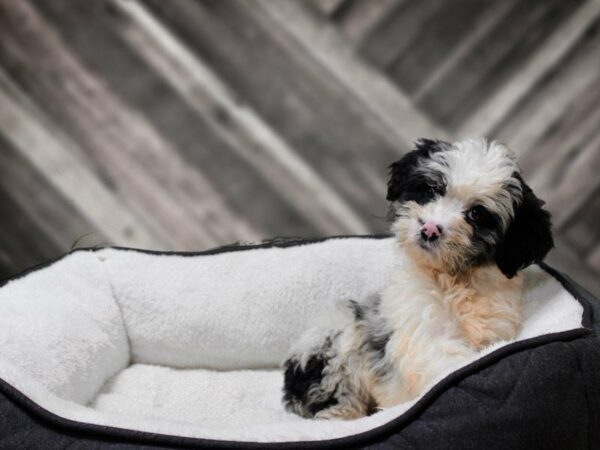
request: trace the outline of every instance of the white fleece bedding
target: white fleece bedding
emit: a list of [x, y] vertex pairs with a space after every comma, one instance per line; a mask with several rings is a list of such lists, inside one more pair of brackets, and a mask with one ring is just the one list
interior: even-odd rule
[[[337, 300], [351, 298], [361, 301], [381, 290], [393, 263], [391, 239], [341, 238], [293, 247], [256, 249], [201, 256], [157, 255], [117, 249], [73, 253], [50, 266], [17, 279], [0, 288], [0, 377], [49, 411], [72, 420], [159, 433], [205, 438], [262, 442], [313, 440], [341, 437], [365, 431], [385, 423], [406, 411], [413, 403], [402, 404], [357, 421], [320, 421], [303, 419], [285, 412], [280, 404], [282, 376], [278, 368], [293, 341], [314, 322], [330, 315]], [[517, 340], [581, 327], [582, 307], [556, 280], [536, 266], [526, 270], [525, 324]], [[504, 342], [482, 352], [480, 356], [500, 348]]]

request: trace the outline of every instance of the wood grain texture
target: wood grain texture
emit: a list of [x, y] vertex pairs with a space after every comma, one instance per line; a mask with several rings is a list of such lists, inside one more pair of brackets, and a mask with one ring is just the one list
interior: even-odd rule
[[576, 2], [566, 2], [558, 0], [531, 0], [524, 2], [516, 2], [513, 7], [490, 31], [461, 62], [456, 71], [450, 72], [438, 86], [420, 99], [418, 104], [441, 123], [453, 130], [458, 130], [461, 123], [474, 114], [487, 98], [504, 83], [526, 62], [529, 56], [537, 50], [552, 31], [559, 27], [573, 10]]
[[[290, 146], [251, 110], [237, 103], [234, 96], [210, 69], [181, 43], [148, 12], [143, 6], [136, 2], [116, 2], [122, 10], [135, 24], [124, 31], [125, 38], [152, 67], [178, 92], [182, 99], [204, 119], [238, 156], [254, 168], [275, 191], [280, 193], [288, 203], [306, 214], [307, 218], [322, 233], [331, 234], [337, 232], [358, 234], [369, 232], [363, 221], [335, 191], [307, 164], [294, 152]], [[215, 115], [214, 111], [219, 111], [222, 115]]]
[[393, 8], [397, 8], [400, 2], [405, 0], [349, 0], [345, 8], [333, 18], [335, 23], [349, 40], [355, 44], [360, 43], [366, 36], [368, 32], [375, 27], [380, 20], [384, 20]]
[[430, 18], [445, 7], [445, 2], [440, 2], [436, 0], [424, 0], [420, 1], [405, 1], [398, 4], [371, 29], [359, 46], [360, 51], [373, 65], [384, 70], [390, 67], [399, 56], [409, 50], [412, 43], [419, 38], [424, 29], [424, 26]]
[[116, 244], [155, 248], [196, 250], [236, 241], [254, 241], [278, 235], [310, 236], [386, 231], [385, 179], [388, 165], [410, 149], [414, 140], [422, 136], [452, 140], [479, 134], [504, 141], [518, 153], [525, 176], [553, 213], [557, 246], [548, 260], [600, 295], [600, 71], [600, 0], [455, 0], [243, 0], [24, 0], [0, 2], [0, 278], [54, 257], [76, 245]]
[[333, 27], [329, 27], [318, 22], [297, 2], [281, 2], [274, 5], [264, 0], [255, 0], [262, 8], [265, 14], [273, 18], [274, 22], [296, 38], [303, 46], [303, 51], [312, 52], [318, 63], [340, 84], [347, 88], [348, 94], [357, 98], [362, 104], [365, 117], [373, 115], [386, 127], [379, 132], [404, 152], [420, 136], [435, 136], [439, 138], [447, 138], [447, 132], [430, 120], [417, 109], [411, 100], [378, 73], [362, 63], [353, 50]]
[[[573, 129], [565, 129], [561, 124], [577, 125], [571, 119], [579, 121], [582, 117], [575, 112], [581, 105], [597, 99], [599, 75], [597, 69], [600, 64], [600, 38], [597, 32], [600, 23], [600, 19], [596, 18], [580, 37], [576, 49], [566, 55], [557, 66], [545, 73], [544, 79], [538, 83], [535, 90], [531, 90], [528, 96], [522, 100], [518, 111], [514, 111], [497, 129], [496, 135], [511, 144], [524, 161], [525, 166], [531, 166], [529, 152], [544, 142], [548, 135], [554, 134], [558, 139], [547, 143], [553, 147], [564, 145], [567, 134], [576, 137], [578, 133], [572, 133]], [[560, 126], [560, 133], [549, 133], [555, 129]]]
[[142, 112], [152, 126], [168, 141], [186, 163], [202, 174], [224, 197], [232, 209], [256, 228], [261, 230], [261, 238], [275, 234], [304, 235], [316, 235], [323, 232], [311, 225], [309, 219], [295, 210], [296, 205], [281, 198], [279, 192], [257, 174], [253, 167], [231, 150], [230, 145], [213, 128], [216, 121], [224, 128], [234, 131], [234, 125], [227, 110], [213, 102], [205, 106], [213, 116], [210, 121], [204, 120], [188, 105], [192, 101], [196, 104], [202, 98], [194, 92], [191, 99], [183, 98], [181, 94], [149, 66], [142, 57], [131, 47], [123, 36], [133, 24], [110, 2], [95, 2], [96, 7], [90, 11], [88, 2], [57, 1], [53, 2], [37, 2], [39, 7], [61, 33], [81, 60], [101, 78], [121, 100]]
[[[191, 244], [201, 246], [211, 245], [240, 236], [251, 240], [259, 235], [246, 223], [233, 215], [221, 196], [202, 176], [187, 165], [139, 111], [131, 109], [118, 98], [91, 72], [76, 59], [61, 39], [26, 2], [18, 2], [0, 14], [0, 45], [5, 49], [3, 62], [13, 70], [21, 69], [19, 81], [25, 81], [34, 99], [53, 112], [55, 118], [62, 121], [62, 127], [68, 128], [93, 162], [106, 178], [111, 179], [124, 199], [165, 242], [176, 247]], [[19, 65], [26, 57], [36, 61], [36, 66]], [[178, 234], [167, 231], [174, 229], [177, 223]], [[56, 83], [53, 78], [63, 82]]]
[[578, 8], [563, 26], [556, 28], [552, 34], [530, 60], [526, 61], [521, 69], [493, 95], [484, 101], [482, 106], [467, 120], [460, 126], [460, 134], [467, 135], [473, 135], [478, 134], [485, 135], [495, 132], [501, 122], [530, 91], [534, 90], [536, 84], [565, 59], [574, 48], [581, 46], [581, 41], [597, 21], [600, 14], [600, 2], [596, 0], [588, 0], [585, 4]]
[[[0, 135], [0, 189], [10, 200], [14, 204], [18, 205], [21, 211], [21, 215], [39, 229], [39, 235], [44, 237], [44, 242], [50, 242], [52, 251], [61, 249], [75, 247], [83, 244], [90, 246], [105, 244], [107, 240], [99, 230], [83, 216], [76, 206], [72, 203], [53, 187], [43, 174], [38, 171], [4, 136]], [[59, 256], [59, 253], [53, 253], [49, 256]], [[3, 221], [9, 217], [3, 217]]]
[[[294, 148], [302, 158], [356, 210], [378, 215], [385, 214], [385, 203], [382, 199], [384, 190], [381, 180], [385, 175], [387, 165], [402, 152], [388, 137], [375, 130], [381, 127], [372, 116], [361, 113], [360, 106], [339, 82], [324, 71], [288, 34], [284, 33], [268, 18], [258, 14], [256, 6], [250, 2], [211, 1], [199, 3], [175, 1], [171, 2], [147, 2], [156, 14], [170, 26], [189, 47], [199, 54], [208, 63], [219, 69], [218, 74], [252, 108]], [[382, 227], [378, 220], [367, 220], [370, 227]], [[254, 77], [245, 76], [251, 66]], [[216, 35], [222, 36], [217, 42], [212, 37]]]
[[311, 0], [318, 10], [320, 10], [324, 14], [328, 16], [332, 16], [333, 15], [344, 6], [345, 3], [351, 2], [351, 0]]
[[0, 73], [0, 101], [3, 106], [0, 110], [0, 126], [5, 140], [26, 159], [35, 169], [44, 174], [48, 181], [90, 221], [107, 237], [114, 240], [129, 242], [133, 245], [148, 246], [152, 247], [160, 243], [113, 194], [86, 165], [79, 156], [79, 150], [67, 140], [51, 133], [45, 125], [46, 121], [38, 115], [21, 92]]
[[[451, 60], [449, 53], [460, 48], [463, 41], [469, 36], [486, 35], [485, 33], [477, 33], [475, 29], [481, 22], [489, 28], [489, 20], [485, 20], [486, 14], [496, 20], [502, 16], [502, 9], [508, 10], [512, 4], [512, 0], [482, 2], [478, 0], [459, 0], [450, 2], [439, 2], [433, 14], [422, 17], [419, 21], [413, 24], [418, 30], [410, 41], [406, 43], [405, 47], [389, 64], [387, 71], [392, 79], [407, 92], [415, 92], [414, 98], [419, 101], [438, 85], [427, 80], [424, 74], [436, 74], [443, 79], [451, 73], [448, 69], [439, 71], [438, 66], [444, 62]], [[462, 67], [455, 63], [452, 70], [457, 71]], [[470, 54], [463, 51], [463, 58]], [[422, 30], [431, 30], [426, 33]], [[467, 27], [466, 23], [473, 25]]]
[[83, 217], [78, 210], [49, 183], [10, 143], [5, 137], [0, 134], [0, 222], [2, 226], [0, 234], [0, 281], [33, 265], [45, 262], [60, 256], [65, 250], [81, 244], [91, 246], [104, 243], [105, 239], [100, 232]]

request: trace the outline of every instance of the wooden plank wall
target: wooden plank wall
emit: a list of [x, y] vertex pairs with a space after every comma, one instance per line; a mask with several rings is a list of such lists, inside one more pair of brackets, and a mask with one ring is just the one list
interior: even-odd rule
[[525, 174], [553, 211], [558, 245], [549, 260], [600, 295], [600, 175], [600, 33], [600, 0], [307, 0], [95, 0], [22, 0], [0, 2], [0, 277], [6, 277], [30, 265], [48, 260], [75, 246], [114, 244], [177, 250], [196, 250], [236, 241], [255, 241], [274, 236], [309, 236], [386, 231], [385, 178], [388, 164], [410, 149], [412, 140], [422, 136], [452, 139], [480, 134], [507, 142], [521, 157]]

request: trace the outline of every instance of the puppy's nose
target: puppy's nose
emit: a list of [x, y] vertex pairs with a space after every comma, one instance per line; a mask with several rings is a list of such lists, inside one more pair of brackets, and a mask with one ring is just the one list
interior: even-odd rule
[[421, 236], [423, 240], [428, 241], [435, 241], [441, 236], [442, 232], [442, 227], [433, 222], [429, 221], [422, 226], [421, 231]]

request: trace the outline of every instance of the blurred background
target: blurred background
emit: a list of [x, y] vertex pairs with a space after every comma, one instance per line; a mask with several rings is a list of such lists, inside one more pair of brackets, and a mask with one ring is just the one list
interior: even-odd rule
[[251, 242], [275, 236], [313, 236], [386, 232], [385, 183], [388, 165], [406, 152], [418, 136], [452, 139], [481, 135], [506, 142], [520, 157], [525, 176], [553, 213], [557, 247], [548, 259], [599, 296], [600, 283], [600, 0], [114, 0], [0, 0], [0, 279], [77, 247], [107, 244], [171, 250], [200, 250], [236, 241]]

